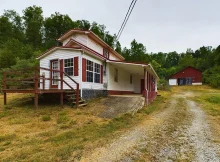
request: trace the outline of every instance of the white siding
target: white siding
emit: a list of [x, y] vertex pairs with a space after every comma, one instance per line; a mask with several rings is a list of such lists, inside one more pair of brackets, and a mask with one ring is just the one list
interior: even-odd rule
[[[50, 60], [58, 59], [58, 60], [62, 59], [66, 59], [76, 57], [81, 55], [81, 52], [79, 51], [65, 50], [59, 49], [57, 50], [45, 57], [40, 60], [40, 67], [46, 68], [50, 68]], [[74, 88], [76, 88], [76, 84], [74, 83], [68, 78], [64, 76], [64, 80]], [[50, 78], [50, 72], [45, 70], [41, 70], [40, 73], [41, 76], [44, 72], [45, 74], [45, 78]], [[50, 82], [51, 81], [47, 80], [45, 82], [45, 89], [50, 89]], [[72, 76], [72, 77], [75, 81], [79, 83], [80, 79], [80, 77], [78, 76]], [[70, 89], [64, 82], [64, 89]], [[79, 61], [79, 71], [81, 70], [81, 66]], [[58, 86], [60, 89], [60, 82]], [[40, 88], [42, 88], [42, 84], [41, 83]]]
[[192, 85], [202, 85], [202, 82], [197, 82], [199, 83], [192, 83]]
[[[82, 88], [87, 89], [100, 89], [98, 90], [104, 89], [103, 86], [103, 84], [99, 83], [86, 82], [82, 82]], [[93, 63], [97, 63], [98, 64], [103, 65], [102, 61], [98, 60], [95, 58], [85, 54], [84, 53], [83, 58], [84, 58], [93, 62]]]
[[169, 79], [169, 85], [177, 85], [177, 79]]
[[145, 78], [137, 75], [135, 75], [134, 77], [133, 75], [134, 89], [134, 93], [141, 93], [141, 79], [143, 79]]
[[109, 53], [109, 59], [112, 60], [116, 60], [120, 61], [120, 59], [111, 53]]
[[[110, 64], [109, 63], [109, 67], [108, 72], [109, 72], [108, 77], [108, 90], [126, 91], [134, 91], [134, 81], [131, 85], [130, 82], [130, 75], [132, 75], [128, 72], [124, 70]], [[115, 68], [118, 69], [118, 82], [115, 82], [114, 80], [114, 76]], [[135, 77], [134, 75], [133, 78]]]
[[63, 44], [64, 47], [69, 41], [69, 40], [73, 38], [71, 35], [70, 37], [69, 37], [62, 42]]
[[100, 54], [103, 55], [103, 47], [99, 44], [95, 42], [95, 41], [90, 38], [88, 38], [88, 41], [87, 46]]
[[74, 34], [72, 38], [73, 39], [82, 44], [86, 46], [88, 46], [88, 36], [85, 34]]

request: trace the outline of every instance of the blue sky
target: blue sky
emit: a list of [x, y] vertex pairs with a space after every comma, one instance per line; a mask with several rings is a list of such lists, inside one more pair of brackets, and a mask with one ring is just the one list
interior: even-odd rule
[[[220, 0], [138, 0], [129, 20], [119, 40], [123, 47], [129, 47], [132, 40], [135, 39], [146, 46], [148, 52], [172, 52], [170, 51], [184, 52], [187, 48], [191, 48], [194, 50], [202, 46], [211, 46], [215, 47], [220, 45], [220, 12], [219, 8], [220, 4]], [[62, 14], [68, 14], [73, 20], [84, 19], [106, 25], [111, 34], [117, 33], [120, 27], [131, 1], [132, 0], [67, 0], [63, 1], [53, 0], [21, 0], [17, 1], [11, 0], [0, 0], [0, 16], [6, 9], [13, 9], [22, 15], [22, 10], [29, 6], [36, 5], [41, 6], [44, 12], [44, 16], [48, 17], [55, 12], [59, 12]]]

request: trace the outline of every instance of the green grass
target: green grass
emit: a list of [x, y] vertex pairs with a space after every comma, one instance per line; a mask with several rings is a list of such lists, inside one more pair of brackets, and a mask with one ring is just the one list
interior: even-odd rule
[[69, 118], [66, 112], [63, 112], [59, 113], [57, 121], [57, 124], [67, 123], [69, 120]]
[[42, 117], [42, 121], [50, 121], [51, 119], [52, 118], [48, 115], [43, 115]]
[[208, 96], [206, 97], [206, 101], [208, 101], [208, 102], [220, 105], [220, 95], [217, 95], [213, 96]]

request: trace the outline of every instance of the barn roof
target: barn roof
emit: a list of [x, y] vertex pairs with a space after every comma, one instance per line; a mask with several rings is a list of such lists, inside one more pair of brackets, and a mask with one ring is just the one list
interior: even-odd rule
[[186, 67], [183, 69], [175, 73], [168, 78], [170, 78], [179, 73], [184, 71], [185, 69], [192, 68], [195, 70], [200, 71], [198, 72], [202, 72], [202, 71], [191, 66], [187, 66], [189, 67]]

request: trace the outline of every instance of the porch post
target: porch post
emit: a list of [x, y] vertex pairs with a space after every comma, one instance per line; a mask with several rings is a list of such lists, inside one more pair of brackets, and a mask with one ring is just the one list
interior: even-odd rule
[[156, 78], [155, 80], [155, 91], [157, 94], [158, 89], [157, 91], [157, 84], [158, 80]]
[[147, 80], [148, 82], [148, 73], [145, 67], [144, 72], [144, 94], [145, 100], [145, 104], [148, 105], [148, 85], [146, 84], [148, 84]]
[[35, 97], [34, 101], [35, 109], [38, 109], [38, 94], [39, 96], [38, 92], [39, 94], [38, 89], [39, 78], [37, 77], [39, 77], [38, 73], [38, 69], [36, 66], [35, 71], [35, 88], [34, 89], [35, 93]]

